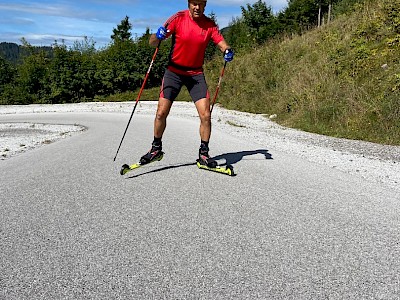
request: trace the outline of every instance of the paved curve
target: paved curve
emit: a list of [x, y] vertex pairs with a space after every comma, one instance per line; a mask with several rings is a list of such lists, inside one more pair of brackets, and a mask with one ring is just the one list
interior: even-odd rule
[[305, 299], [397, 299], [400, 292], [400, 218], [400, 197], [396, 191], [296, 157], [214, 130], [212, 152], [224, 162], [232, 163], [238, 176], [231, 177], [200, 170], [193, 164], [198, 148], [197, 121], [170, 117], [164, 141], [165, 158], [160, 162], [124, 176], [118, 174], [121, 163], [134, 161], [149, 148], [152, 134], [152, 116], [136, 116], [115, 163], [113, 158], [127, 120], [127, 114], [109, 113], [47, 113], [24, 115], [9, 115], [2, 117], [2, 121], [32, 121], [62, 124], [82, 124], [89, 128], [85, 132], [0, 162], [0, 299]]

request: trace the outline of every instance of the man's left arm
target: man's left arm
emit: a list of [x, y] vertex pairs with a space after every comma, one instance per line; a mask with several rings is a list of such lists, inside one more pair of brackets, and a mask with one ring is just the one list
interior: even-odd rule
[[220, 41], [217, 45], [217, 46], [223, 54], [226, 51], [224, 50], [230, 49], [230, 47], [226, 41], [224, 40]]

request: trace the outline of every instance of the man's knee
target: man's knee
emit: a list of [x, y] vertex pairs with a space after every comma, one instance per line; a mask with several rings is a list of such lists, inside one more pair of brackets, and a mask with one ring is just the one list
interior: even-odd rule
[[198, 112], [201, 122], [211, 122], [211, 116], [209, 99], [205, 98], [204, 98], [195, 102]]
[[202, 122], [207, 122], [207, 123], [211, 122], [211, 115], [210, 111], [205, 111], [200, 114], [200, 118]]
[[163, 98], [160, 98], [159, 101], [157, 110], [156, 115], [156, 119], [162, 121], [166, 119], [169, 113], [172, 103], [171, 101]]
[[160, 121], [162, 121], [166, 119], [168, 115], [168, 111], [160, 110], [159, 109], [156, 113], [156, 119]]

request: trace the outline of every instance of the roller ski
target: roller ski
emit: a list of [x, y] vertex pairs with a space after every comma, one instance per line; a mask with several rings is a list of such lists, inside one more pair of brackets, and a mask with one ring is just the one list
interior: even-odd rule
[[210, 171], [219, 173], [231, 176], [235, 176], [232, 165], [228, 165], [225, 167], [218, 166], [217, 162], [209, 156], [208, 151], [208, 149], [200, 149], [199, 153], [199, 157], [196, 162], [197, 165], [199, 169], [209, 170]]
[[149, 151], [149, 152], [142, 156], [139, 162], [131, 165], [125, 164], [121, 167], [120, 174], [124, 175], [130, 171], [141, 167], [147, 165], [156, 161], [160, 161], [163, 157], [164, 153], [161, 149], [161, 146], [152, 145], [152, 147]]

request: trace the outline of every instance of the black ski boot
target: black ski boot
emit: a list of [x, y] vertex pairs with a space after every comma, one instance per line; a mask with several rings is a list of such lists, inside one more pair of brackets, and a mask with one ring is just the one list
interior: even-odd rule
[[201, 147], [199, 150], [199, 157], [198, 162], [202, 165], [206, 166], [209, 168], [216, 168], [218, 165], [218, 163], [213, 159], [209, 156], [209, 151], [208, 147]]
[[164, 152], [162, 150], [162, 144], [154, 144], [153, 142], [152, 147], [145, 155], [143, 155], [140, 159], [140, 164], [143, 165], [147, 164], [154, 161], [161, 160], [163, 156]]

